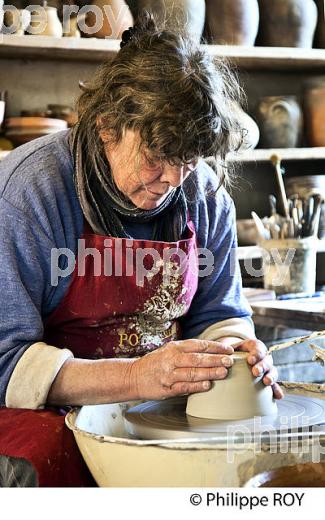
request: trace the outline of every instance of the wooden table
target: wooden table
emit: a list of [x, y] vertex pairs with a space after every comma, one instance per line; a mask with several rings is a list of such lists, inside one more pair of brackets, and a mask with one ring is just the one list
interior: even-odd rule
[[255, 325], [270, 327], [282, 326], [287, 328], [307, 330], [321, 330], [325, 329], [325, 296], [314, 298], [305, 298], [290, 300], [274, 300], [253, 302], [251, 305], [254, 313], [253, 317]]

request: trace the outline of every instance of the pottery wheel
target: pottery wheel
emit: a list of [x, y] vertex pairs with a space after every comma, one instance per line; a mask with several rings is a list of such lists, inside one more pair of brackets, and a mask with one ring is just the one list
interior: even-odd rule
[[140, 439], [148, 439], [152, 440], [163, 439], [202, 438], [217, 437], [224, 438], [229, 435], [243, 436], [243, 430], [248, 431], [255, 435], [265, 433], [267, 426], [278, 432], [310, 431], [312, 426], [325, 424], [325, 400], [297, 395], [286, 395], [278, 404], [278, 416], [266, 416], [253, 419], [230, 421], [220, 421], [191, 417], [185, 413], [187, 397], [174, 398], [164, 401], [150, 401], [131, 408], [125, 414], [126, 429], [131, 436]]

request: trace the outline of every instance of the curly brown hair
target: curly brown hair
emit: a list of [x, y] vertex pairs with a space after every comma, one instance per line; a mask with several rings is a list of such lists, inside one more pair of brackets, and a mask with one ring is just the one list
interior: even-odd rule
[[228, 153], [238, 148], [242, 140], [242, 130], [231, 105], [242, 98], [242, 92], [235, 75], [223, 61], [212, 58], [205, 49], [196, 45], [187, 37], [179, 31], [158, 29], [152, 16], [145, 12], [136, 21], [136, 30], [131, 39], [115, 56], [100, 67], [92, 83], [82, 86], [83, 91], [77, 103], [79, 122], [78, 134], [85, 149], [89, 151], [89, 158], [96, 156], [97, 165], [104, 159], [103, 147], [98, 130], [99, 120], [102, 129], [109, 134], [116, 143], [120, 141], [126, 128], [139, 131], [141, 143], [153, 156], [174, 164], [188, 162], [198, 157], [215, 157], [219, 163], [223, 161]]

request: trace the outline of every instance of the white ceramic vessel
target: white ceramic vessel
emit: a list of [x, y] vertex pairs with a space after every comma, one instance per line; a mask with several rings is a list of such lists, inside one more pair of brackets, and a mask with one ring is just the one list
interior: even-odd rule
[[[318, 434], [314, 429], [315, 438], [307, 438], [309, 434], [302, 440], [304, 449], [297, 449], [297, 438], [293, 439], [293, 451], [287, 436], [284, 440], [287, 451], [280, 451], [281, 445], [271, 448], [270, 444], [257, 445], [246, 436], [245, 443], [237, 443], [230, 437], [223, 442], [214, 439], [202, 441], [196, 439], [160, 441], [147, 441], [132, 439], [126, 431], [122, 412], [137, 403], [119, 404], [88, 406], [71, 411], [66, 418], [66, 424], [73, 432], [77, 443], [86, 463], [99, 486], [104, 487], [233, 487], [243, 486], [248, 479], [261, 472], [284, 466], [311, 461], [325, 440], [325, 428], [320, 429]], [[304, 390], [304, 385], [296, 383], [287, 389], [287, 394], [321, 399], [325, 399], [325, 392], [321, 393], [320, 385], [305, 385], [309, 390]]]

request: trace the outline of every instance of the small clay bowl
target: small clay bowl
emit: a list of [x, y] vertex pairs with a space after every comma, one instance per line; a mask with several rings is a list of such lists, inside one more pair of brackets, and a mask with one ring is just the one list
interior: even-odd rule
[[233, 354], [234, 364], [229, 370], [227, 378], [223, 380], [214, 381], [212, 388], [208, 392], [193, 394], [188, 397], [186, 413], [191, 416], [202, 418], [220, 420], [232, 420], [249, 419], [258, 416], [273, 416], [277, 414], [277, 406], [273, 396], [272, 387], [263, 385], [263, 375], [256, 378], [252, 375], [252, 368], [247, 362], [247, 353], [238, 351]]

